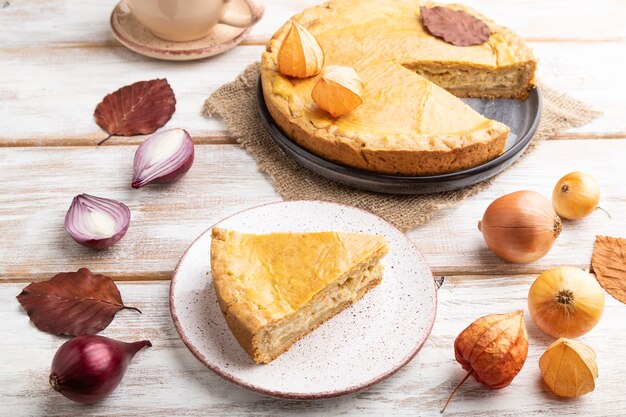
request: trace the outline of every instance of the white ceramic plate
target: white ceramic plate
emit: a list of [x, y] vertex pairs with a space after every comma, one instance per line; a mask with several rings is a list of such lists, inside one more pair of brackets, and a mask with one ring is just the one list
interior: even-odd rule
[[216, 225], [246, 233], [333, 231], [357, 232], [384, 235], [389, 242], [390, 252], [383, 260], [384, 273], [382, 282], [356, 303], [321, 326], [268, 365], [256, 365], [242, 349], [232, 335], [220, 311], [211, 277], [210, 258], [211, 228], [203, 233], [188, 249], [181, 259], [172, 278], [170, 293], [170, 307], [173, 320], [182, 340], [198, 359], [217, 374], [234, 383], [254, 391], [275, 397], [305, 399], [333, 397], [358, 391], [381, 381], [401, 368], [415, 356], [429, 335], [435, 318], [437, 301], [433, 276], [423, 257], [411, 241], [399, 230], [373, 214], [351, 207], [316, 201], [298, 201], [273, 203], [249, 209], [222, 220]]

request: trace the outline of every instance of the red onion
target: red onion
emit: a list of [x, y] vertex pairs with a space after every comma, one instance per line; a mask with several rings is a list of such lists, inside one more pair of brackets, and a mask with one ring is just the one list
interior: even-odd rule
[[132, 188], [139, 188], [152, 183], [165, 183], [174, 182], [182, 176], [191, 168], [194, 158], [194, 144], [188, 132], [183, 129], [172, 129], [159, 132], [151, 136], [140, 145], [136, 152], [134, 160], [134, 171], [132, 183]]
[[80, 194], [74, 198], [65, 218], [65, 228], [73, 239], [78, 243], [94, 249], [104, 249], [110, 247], [122, 238], [127, 232], [130, 221], [130, 210], [126, 205], [115, 200], [97, 197], [86, 194]]
[[151, 342], [147, 340], [131, 343], [127, 343], [100, 336], [87, 335], [75, 337], [64, 343], [56, 353], [53, 360], [49, 382], [52, 388], [71, 400], [87, 404], [97, 402], [111, 393], [120, 383], [130, 362], [136, 353], [145, 346], [152, 347]]

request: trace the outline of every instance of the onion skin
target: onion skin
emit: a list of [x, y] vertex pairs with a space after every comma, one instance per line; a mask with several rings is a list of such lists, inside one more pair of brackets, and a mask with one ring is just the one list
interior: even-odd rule
[[[67, 231], [76, 242], [82, 245], [93, 249], [102, 250], [112, 246], [124, 237], [129, 227], [131, 215], [130, 210], [126, 205], [116, 200], [98, 197], [86, 194], [80, 194], [74, 198], [66, 215], [64, 224]], [[115, 220], [117, 229], [110, 237], [102, 237], [93, 235], [85, 224], [85, 210], [96, 207], [99, 211], [109, 213]]]
[[479, 222], [478, 227], [482, 234], [487, 245], [497, 256], [506, 261], [514, 263], [529, 263], [541, 258], [548, 253], [562, 229], [562, 223], [549, 201], [539, 193], [532, 191], [517, 191], [494, 200], [484, 213], [483, 219]]
[[[135, 154], [133, 166], [133, 177], [131, 187], [137, 189], [150, 184], [161, 184], [175, 182], [189, 171], [194, 161], [195, 151], [193, 142], [191, 137], [187, 131], [183, 129], [171, 129], [156, 133], [145, 140], [138, 148]], [[178, 134], [182, 136], [182, 142], [175, 154], [164, 160], [161, 160], [156, 163], [150, 163], [150, 154], [161, 140], [167, 135], [173, 134]]]
[[543, 272], [531, 285], [528, 296], [528, 307], [532, 319], [540, 330], [553, 337], [576, 338], [588, 332], [599, 322], [604, 310], [604, 293], [597, 281], [592, 275], [578, 268], [565, 266], [554, 268]]
[[576, 171], [567, 174], [558, 181], [553, 191], [552, 198], [552, 204], [558, 215], [563, 218], [571, 220], [578, 220], [583, 218], [595, 211], [598, 206], [600, 198], [600, 190], [599, 185], [595, 179], [590, 175], [583, 172]]
[[126, 343], [100, 336], [89, 335], [75, 337], [62, 345], [54, 356], [49, 380], [51, 387], [72, 401], [87, 404], [95, 403], [110, 394], [120, 383], [131, 360], [138, 351], [147, 346], [151, 347], [151, 342], [147, 340], [131, 343]]

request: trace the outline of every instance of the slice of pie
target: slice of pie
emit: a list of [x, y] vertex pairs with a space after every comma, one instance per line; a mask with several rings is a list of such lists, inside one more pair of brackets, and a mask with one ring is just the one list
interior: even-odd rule
[[525, 99], [535, 84], [536, 61], [531, 50], [518, 35], [463, 5], [442, 5], [448, 8], [466, 12], [482, 20], [490, 28], [490, 36], [483, 44], [471, 46], [455, 46], [432, 35], [422, 23], [420, 7], [434, 7], [442, 4], [412, 0], [333, 0], [322, 5], [309, 8], [294, 17], [297, 22], [311, 32], [319, 42], [324, 52], [324, 65], [340, 65], [353, 67], [364, 84], [363, 103], [349, 114], [335, 118], [319, 108], [311, 98], [311, 91], [319, 76], [300, 79], [285, 76], [278, 71], [277, 58], [279, 49], [290, 26], [288, 21], [271, 39], [262, 58], [261, 78], [265, 102], [274, 120], [288, 136], [301, 146], [326, 159], [349, 166], [379, 173], [399, 175], [431, 175], [448, 173], [479, 165], [500, 155], [505, 147], [509, 128], [501, 123], [483, 117], [456, 97], [507, 98]]
[[370, 289], [379, 284], [382, 278], [382, 267], [379, 261], [388, 251], [386, 239], [381, 236], [341, 232], [246, 234], [219, 228], [212, 228], [211, 267], [216, 291], [221, 310], [231, 331], [244, 350], [258, 363], [268, 363], [287, 350], [297, 341], [359, 299]]

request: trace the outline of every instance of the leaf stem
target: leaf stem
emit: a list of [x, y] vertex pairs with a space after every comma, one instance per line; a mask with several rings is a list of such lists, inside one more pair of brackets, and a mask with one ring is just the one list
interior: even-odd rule
[[138, 312], [140, 314], [142, 314], [141, 310], [140, 310], [137, 308], [133, 307], [123, 306], [122, 309], [126, 309]]
[[98, 141], [97, 146], [99, 146], [103, 144], [105, 142], [112, 137], [112, 134], [109, 134], [108, 136], [99, 142]]
[[472, 376], [472, 371], [471, 371], [467, 373], [467, 374], [455, 388], [448, 398], [444, 406], [440, 411], [441, 414], [443, 414], [449, 403], [454, 395], [457, 391], [460, 386], [468, 379], [471, 374]]
[[605, 209], [599, 206], [598, 205], [597, 210], [600, 210], [604, 212], [608, 217], [608, 218], [612, 220], [612, 216], [611, 216], [610, 212], [609, 212]]

